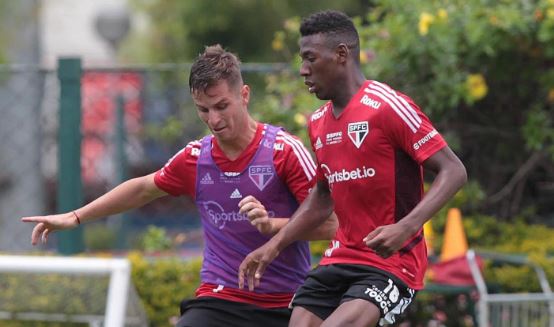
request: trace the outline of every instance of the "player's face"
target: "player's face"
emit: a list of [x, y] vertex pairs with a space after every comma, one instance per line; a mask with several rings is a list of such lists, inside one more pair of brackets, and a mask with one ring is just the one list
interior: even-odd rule
[[197, 108], [197, 112], [201, 120], [207, 125], [214, 136], [220, 141], [231, 141], [237, 138], [244, 129], [248, 122], [249, 115], [247, 109], [249, 98], [249, 89], [248, 85], [230, 87], [226, 80], [224, 80], [206, 89], [205, 92], [193, 91], [193, 99]]
[[330, 48], [325, 42], [325, 36], [321, 34], [315, 34], [302, 37], [300, 41], [300, 55], [302, 59], [302, 63], [300, 69], [300, 75], [304, 77], [305, 83], [308, 87], [309, 92], [315, 94], [318, 99], [325, 100], [332, 100], [336, 81], [336, 73], [337, 65], [335, 49]]

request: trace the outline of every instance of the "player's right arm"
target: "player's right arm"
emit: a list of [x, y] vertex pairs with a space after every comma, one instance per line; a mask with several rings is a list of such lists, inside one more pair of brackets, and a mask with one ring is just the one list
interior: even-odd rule
[[244, 259], [239, 268], [239, 287], [243, 289], [246, 279], [250, 290], [259, 285], [260, 280], [266, 268], [279, 254], [284, 248], [296, 241], [302, 239], [302, 236], [315, 228], [325, 221], [333, 212], [334, 205], [327, 182], [320, 178], [312, 191], [300, 206], [286, 225], [273, 237], [265, 244], [252, 252]]
[[71, 212], [53, 215], [25, 217], [20, 219], [24, 222], [36, 223], [31, 236], [31, 244], [36, 245], [41, 238], [43, 242], [47, 241], [48, 236], [52, 231], [73, 228], [81, 223], [116, 214], [145, 205], [153, 200], [162, 196], [167, 195], [167, 193], [157, 187], [154, 181], [154, 174], [144, 176], [132, 179], [125, 182], [119, 185], [107, 193], [86, 205]]

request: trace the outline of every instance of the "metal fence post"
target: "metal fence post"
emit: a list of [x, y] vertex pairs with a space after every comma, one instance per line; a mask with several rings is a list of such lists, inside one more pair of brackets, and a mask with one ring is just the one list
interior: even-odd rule
[[[115, 141], [116, 147], [116, 156], [118, 183], [122, 183], [128, 179], [128, 161], [125, 146], [126, 148], [127, 135], [125, 123], [125, 99], [122, 94], [118, 94], [115, 99], [116, 107]], [[122, 213], [116, 216], [118, 220], [117, 245], [116, 243], [117, 248], [121, 250], [125, 249], [127, 241], [128, 217], [127, 213]]]
[[[65, 212], [73, 210], [81, 206], [82, 202], [82, 188], [80, 159], [81, 155], [81, 80], [82, 70], [80, 58], [63, 58], [58, 60], [58, 77], [60, 84], [59, 117], [58, 144], [58, 163], [57, 212]], [[72, 254], [84, 251], [83, 232], [81, 226], [72, 230], [58, 232], [58, 251], [63, 254]]]

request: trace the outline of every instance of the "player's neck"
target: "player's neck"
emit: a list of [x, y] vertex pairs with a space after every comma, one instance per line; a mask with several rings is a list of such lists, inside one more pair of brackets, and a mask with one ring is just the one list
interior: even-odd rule
[[360, 90], [361, 86], [365, 83], [366, 79], [362, 72], [358, 69], [357, 69], [351, 73], [346, 75], [342, 83], [336, 86], [337, 92], [332, 100], [333, 106], [333, 114], [337, 117], [342, 113], [349, 103], [355, 94]]
[[228, 159], [233, 160], [237, 159], [245, 149], [249, 146], [256, 134], [257, 126], [257, 122], [250, 117], [243, 127], [238, 129], [240, 131], [235, 139], [229, 140], [222, 140], [218, 139], [218, 144], [220, 148], [225, 155]]

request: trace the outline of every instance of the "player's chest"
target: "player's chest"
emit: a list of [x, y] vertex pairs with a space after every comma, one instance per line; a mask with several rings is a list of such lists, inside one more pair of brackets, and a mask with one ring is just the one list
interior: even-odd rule
[[364, 162], [368, 160], [375, 160], [389, 152], [391, 148], [388, 140], [375, 116], [368, 114], [363, 115], [352, 115], [349, 117], [343, 117], [339, 120], [333, 119], [328, 119], [323, 121], [312, 129], [312, 145], [319, 162], [336, 161], [357, 161]]

